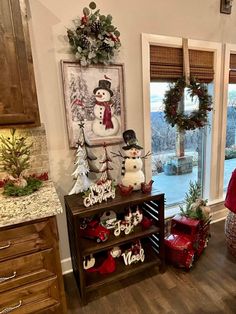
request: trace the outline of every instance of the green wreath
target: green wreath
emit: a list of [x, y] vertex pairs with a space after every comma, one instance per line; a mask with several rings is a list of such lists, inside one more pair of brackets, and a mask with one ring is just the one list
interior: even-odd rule
[[[212, 110], [212, 97], [208, 94], [207, 90], [206, 85], [198, 82], [193, 78], [190, 78], [190, 83], [186, 84], [185, 78], [181, 78], [174, 84], [172, 84], [170, 88], [165, 94], [163, 102], [165, 106], [164, 111], [166, 121], [173, 127], [176, 125], [180, 131], [187, 130], [193, 130], [197, 128], [202, 128], [207, 124], [208, 112]], [[199, 109], [193, 111], [188, 115], [184, 113], [178, 111], [178, 105], [184, 93], [186, 87], [191, 97], [197, 96], [199, 101]]]
[[93, 63], [94, 64], [100, 63], [107, 64], [112, 61], [113, 58], [118, 51], [121, 45], [119, 37], [120, 33], [114, 25], [112, 25], [112, 16], [110, 15], [105, 16], [100, 14], [100, 10], [98, 10], [93, 13], [92, 10], [96, 9], [96, 5], [93, 1], [89, 4], [89, 8], [85, 7], [83, 10], [84, 16], [74, 21], [75, 29], [68, 29], [67, 34], [72, 51], [80, 62], [81, 66], [86, 66]]

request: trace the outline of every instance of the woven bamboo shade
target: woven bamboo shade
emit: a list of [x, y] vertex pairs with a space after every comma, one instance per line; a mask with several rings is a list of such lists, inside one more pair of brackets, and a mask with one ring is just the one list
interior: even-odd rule
[[[182, 48], [178, 48], [158, 46], [150, 46], [150, 73], [151, 81], [174, 81], [183, 76], [183, 52]], [[214, 57], [213, 52], [205, 51], [195, 50], [189, 49], [190, 75], [196, 77], [199, 81], [207, 83], [211, 82], [214, 78]]]
[[236, 83], [236, 54], [230, 54], [230, 64], [229, 79], [229, 83]]

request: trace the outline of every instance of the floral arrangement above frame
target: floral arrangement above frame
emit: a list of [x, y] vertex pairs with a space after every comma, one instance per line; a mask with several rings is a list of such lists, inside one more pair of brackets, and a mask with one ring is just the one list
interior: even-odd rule
[[75, 148], [81, 131], [79, 125], [82, 121], [84, 125], [85, 140], [89, 146], [99, 146], [104, 144], [105, 141], [108, 145], [121, 143], [124, 140], [122, 135], [125, 128], [125, 116], [124, 93], [124, 68], [123, 64], [101, 65], [91, 65], [88, 67], [81, 66], [78, 62], [66, 61], [61, 61], [64, 93], [64, 99], [68, 132], [70, 148]]
[[86, 66], [92, 64], [96, 64], [100, 63], [105, 64], [109, 64], [117, 54], [121, 45], [119, 37], [120, 33], [117, 29], [112, 23], [112, 17], [110, 14], [106, 16], [100, 14], [100, 10], [92, 11], [96, 9], [96, 2], [91, 2], [88, 9], [86, 6], [83, 10], [83, 16], [73, 21], [76, 28], [67, 30], [67, 35], [71, 49], [75, 56], [82, 66]]

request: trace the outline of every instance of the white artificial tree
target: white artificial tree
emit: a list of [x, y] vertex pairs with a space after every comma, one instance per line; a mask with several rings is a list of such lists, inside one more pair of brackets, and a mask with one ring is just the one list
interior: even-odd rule
[[73, 194], [77, 194], [85, 191], [90, 187], [91, 183], [90, 179], [87, 177], [88, 171], [89, 173], [89, 168], [85, 153], [84, 152], [83, 148], [79, 145], [77, 150], [76, 157], [76, 163], [75, 161], [76, 168], [74, 172], [72, 174], [76, 179], [76, 181], [72, 189], [69, 193], [69, 195]]

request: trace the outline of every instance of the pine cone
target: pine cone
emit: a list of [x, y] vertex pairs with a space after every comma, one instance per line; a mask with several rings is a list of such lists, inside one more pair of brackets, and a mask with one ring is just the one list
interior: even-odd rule
[[90, 45], [90, 43], [86, 36], [84, 35], [82, 35], [79, 42], [81, 47], [81, 48], [86, 49], [88, 49]]
[[101, 46], [101, 50], [103, 50], [107, 52], [111, 52], [112, 51], [112, 47], [108, 44], [104, 42], [103, 42]]
[[97, 34], [100, 33], [101, 29], [101, 22], [98, 20], [94, 21], [91, 25], [91, 31]]

